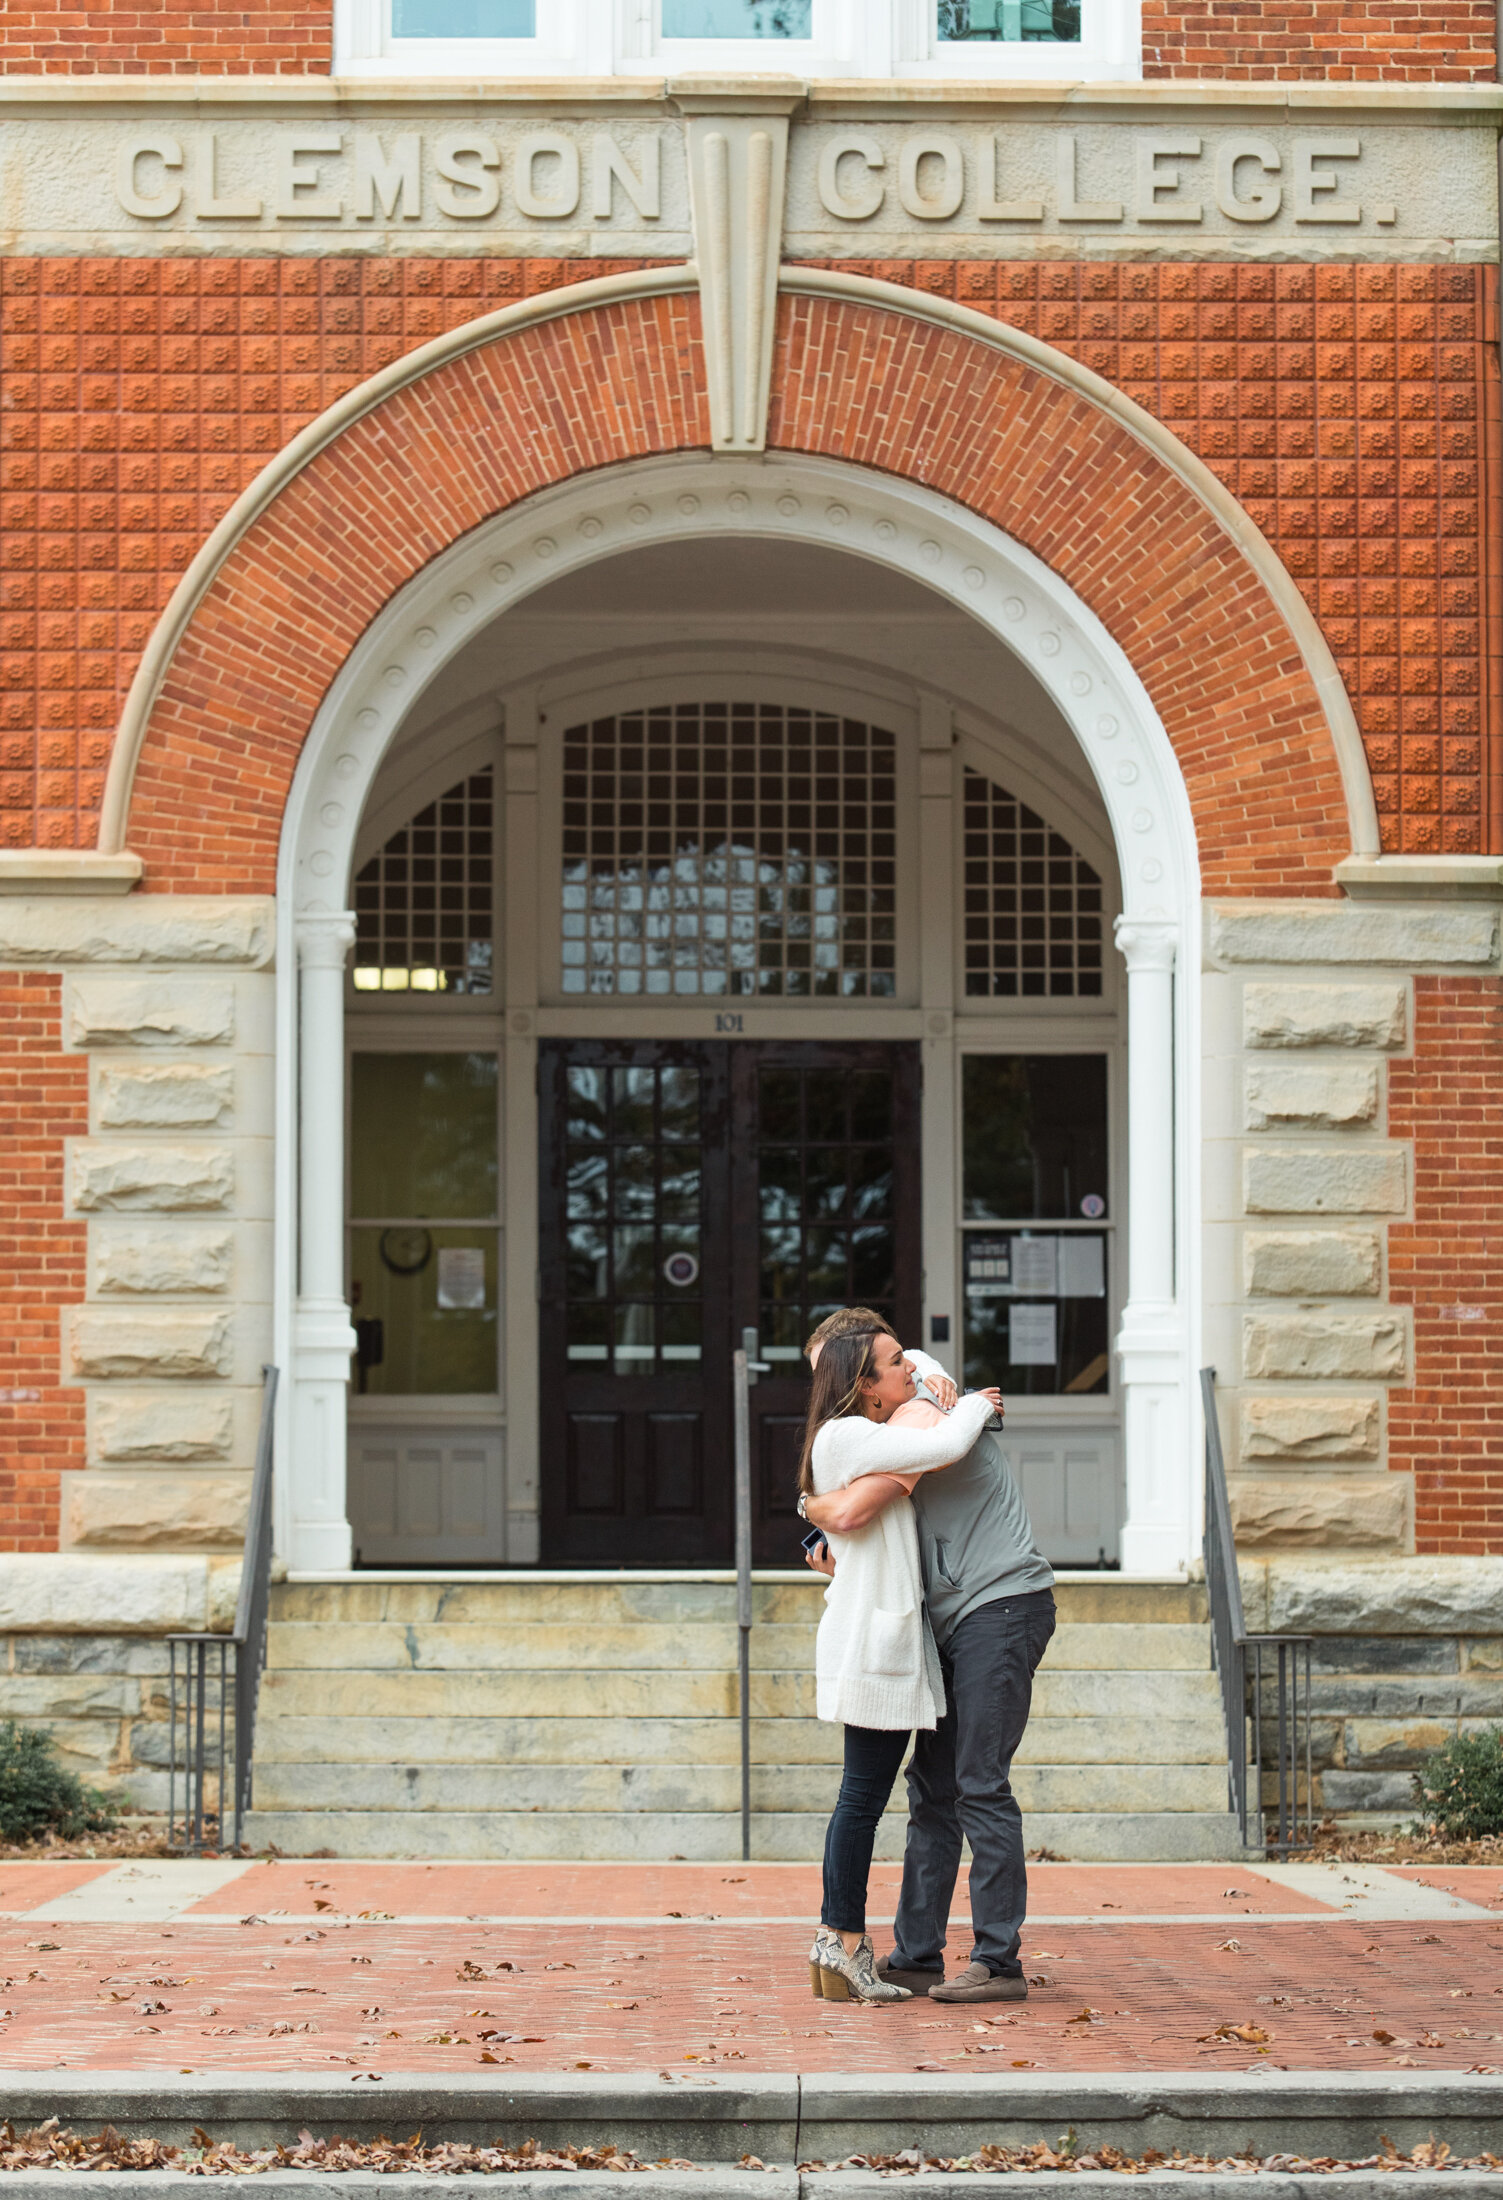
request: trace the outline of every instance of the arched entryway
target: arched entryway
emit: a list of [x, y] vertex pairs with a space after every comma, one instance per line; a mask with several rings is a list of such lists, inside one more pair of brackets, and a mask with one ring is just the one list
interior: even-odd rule
[[[219, 883], [277, 883], [281, 940], [278, 1357], [289, 1370], [283, 1541], [295, 1565], [347, 1565], [345, 1398], [351, 1336], [345, 1291], [342, 1031], [355, 833], [380, 762], [414, 700], [472, 636], [552, 576], [652, 544], [705, 538], [810, 543], [908, 575], [986, 628], [1037, 680], [1089, 763], [1120, 869], [1128, 1028], [1128, 1196], [1133, 1219], [1119, 1352], [1127, 1492], [1122, 1561], [1131, 1572], [1173, 1571], [1197, 1538], [1191, 1383], [1198, 1315], [1198, 935], [1201, 880], [1225, 893], [1320, 881], [1352, 842], [1347, 797], [1356, 783], [1311, 634], [1268, 577], [1266, 551], [1195, 462], [1088, 389], [1079, 370], [1052, 374], [1038, 347], [958, 313], [851, 284], [852, 296], [784, 297], [767, 456], [707, 458], [694, 303], [659, 276], [640, 287], [474, 332], [388, 391], [368, 392], [216, 546], [143, 693], [130, 838], [165, 883], [202, 883], [207, 856], [184, 825], [200, 778], [246, 762], [240, 844], [212, 858]], [[504, 1010], [521, 1103], [543, 1003], [507, 994]], [[1252, 862], [1249, 802], [1281, 815], [1287, 870], [1271, 881]], [[522, 816], [539, 745], [512, 710], [502, 763]], [[564, 418], [545, 399], [564, 384], [600, 392], [596, 412]], [[132, 759], [125, 756], [112, 814], [123, 819]]]

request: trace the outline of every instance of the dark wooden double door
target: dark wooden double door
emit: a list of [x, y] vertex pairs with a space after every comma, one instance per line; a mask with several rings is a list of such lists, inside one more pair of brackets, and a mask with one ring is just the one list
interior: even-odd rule
[[771, 1370], [751, 1391], [755, 1560], [762, 1565], [799, 1561], [796, 1471], [808, 1389], [802, 1347], [811, 1328], [837, 1305], [869, 1304], [890, 1317], [906, 1342], [919, 1337], [919, 1049], [901, 1044], [547, 1042], [541, 1050], [541, 1492], [544, 1565], [654, 1566], [729, 1565], [734, 1544], [732, 1352], [750, 1327]]

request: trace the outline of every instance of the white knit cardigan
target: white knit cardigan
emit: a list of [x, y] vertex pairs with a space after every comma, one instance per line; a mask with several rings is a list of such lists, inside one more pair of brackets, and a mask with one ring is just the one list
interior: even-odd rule
[[[945, 1710], [943, 1685], [932, 1636], [922, 1617], [922, 1582], [915, 1517], [907, 1496], [896, 1498], [859, 1532], [827, 1537], [837, 1569], [828, 1587], [816, 1644], [817, 1715], [821, 1720], [878, 1729], [933, 1729]], [[816, 1438], [811, 1461], [816, 1494], [825, 1495], [871, 1473], [907, 1473], [940, 1469], [963, 1457], [973, 1446], [993, 1408], [983, 1396], [964, 1397], [941, 1424], [929, 1429], [893, 1427], [850, 1415], [825, 1423]]]

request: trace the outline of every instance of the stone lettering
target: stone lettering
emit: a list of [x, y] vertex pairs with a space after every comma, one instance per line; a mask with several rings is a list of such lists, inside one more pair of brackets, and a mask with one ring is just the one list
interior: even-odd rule
[[439, 211], [454, 220], [485, 220], [496, 212], [500, 199], [501, 153], [492, 139], [480, 132], [455, 132], [439, 139], [434, 161], [438, 178], [434, 194]]
[[1360, 223], [1362, 216], [1361, 203], [1336, 196], [1344, 180], [1338, 173], [1316, 163], [1358, 160], [1361, 152], [1360, 139], [1354, 137], [1296, 138], [1294, 142], [1294, 209], [1296, 222], [1328, 224]]
[[658, 221], [661, 217], [661, 137], [651, 134], [642, 141], [640, 170], [634, 169], [620, 146], [608, 133], [598, 131], [593, 137], [591, 151], [592, 190], [591, 211], [595, 221], [611, 221], [614, 211], [614, 184], [619, 183], [637, 214], [645, 220]]
[[1182, 180], [1180, 168], [1160, 167], [1160, 161], [1200, 158], [1203, 143], [1199, 136], [1180, 135], [1158, 136], [1139, 136], [1135, 149], [1135, 218], [1141, 222], [1175, 222], [1198, 223], [1204, 218], [1201, 202], [1177, 199]]
[[[577, 212], [581, 191], [581, 165], [578, 142], [552, 130], [528, 134], [518, 147], [514, 177], [514, 193], [518, 210], [529, 219], [550, 220], [568, 219]], [[537, 164], [544, 160], [557, 161], [557, 170], [544, 172], [553, 189], [539, 191], [536, 178]]]
[[276, 220], [338, 220], [344, 210], [340, 196], [322, 191], [322, 157], [342, 152], [343, 132], [329, 129], [284, 136], [278, 143], [277, 184], [273, 207]]
[[181, 182], [163, 178], [164, 188], [149, 196], [139, 189], [138, 162], [155, 158], [168, 173], [183, 168], [183, 150], [176, 139], [168, 137], [127, 138], [121, 145], [117, 159], [115, 185], [117, 198], [125, 211], [139, 219], [154, 221], [171, 216], [182, 203], [183, 191]]
[[[827, 139], [820, 152], [817, 179], [820, 201], [826, 212], [844, 221], [866, 221], [878, 213], [884, 203], [885, 187], [876, 177], [886, 164], [880, 143], [868, 132], [848, 132]], [[841, 165], [848, 161], [859, 161], [867, 172], [864, 178]]]
[[999, 137], [990, 133], [984, 144], [982, 154], [982, 175], [986, 179], [978, 206], [978, 218], [983, 221], [1042, 222], [1045, 209], [1042, 199], [1004, 200], [1001, 196], [1002, 149]]
[[[906, 136], [899, 161], [898, 196], [905, 211], [914, 219], [933, 221], [950, 219], [960, 210], [965, 190], [965, 172], [963, 156], [958, 139], [948, 134], [919, 132]], [[925, 163], [940, 162], [943, 176], [935, 188], [925, 190]]]
[[354, 210], [357, 220], [373, 220], [378, 206], [385, 219], [419, 220], [422, 212], [421, 158], [423, 141], [417, 132], [404, 132], [396, 137], [390, 156], [379, 138], [367, 133], [358, 133], [355, 140]]
[[221, 198], [218, 188], [218, 144], [216, 132], [210, 130], [202, 135], [198, 148], [195, 211], [200, 220], [259, 220], [262, 208], [260, 197], [244, 193]]
[[1265, 176], [1279, 175], [1282, 164], [1278, 149], [1269, 141], [1259, 137], [1231, 137], [1217, 148], [1215, 167], [1215, 199], [1218, 210], [1227, 218], [1241, 223], [1261, 223], [1272, 219], [1279, 213], [1283, 200], [1282, 185], [1254, 182], [1252, 188], [1239, 192], [1238, 165], [1254, 161]]
[[1120, 201], [1081, 199], [1077, 193], [1077, 140], [1074, 134], [1062, 133], [1057, 142], [1057, 214], [1060, 221], [1114, 223], [1123, 220], [1124, 208]]

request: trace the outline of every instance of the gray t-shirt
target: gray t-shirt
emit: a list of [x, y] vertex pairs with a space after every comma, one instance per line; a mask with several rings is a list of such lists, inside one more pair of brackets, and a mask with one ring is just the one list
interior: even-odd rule
[[1053, 1571], [1036, 1545], [1026, 1507], [996, 1435], [984, 1429], [969, 1453], [950, 1467], [920, 1475], [911, 1495], [917, 1518], [926, 1605], [937, 1642], [943, 1645], [959, 1622], [982, 1604], [1053, 1587]]

